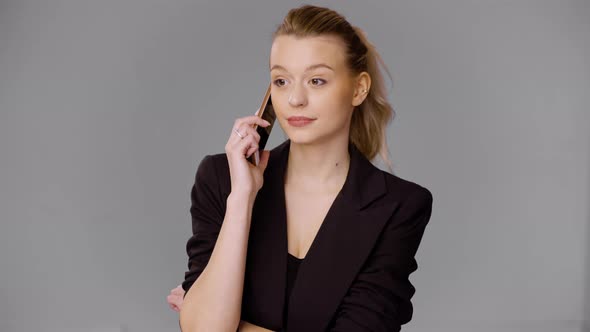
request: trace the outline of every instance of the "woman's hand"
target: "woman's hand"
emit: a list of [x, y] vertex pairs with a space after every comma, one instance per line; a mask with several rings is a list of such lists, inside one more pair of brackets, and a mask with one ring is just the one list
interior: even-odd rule
[[185, 292], [181, 286], [182, 285], [180, 285], [175, 288], [171, 290], [170, 294], [167, 297], [167, 301], [171, 309], [177, 312], [180, 312], [183, 302], [183, 297]]
[[266, 150], [262, 151], [260, 158], [260, 162], [258, 166], [253, 165], [246, 159], [258, 150], [258, 143], [261, 137], [252, 126], [257, 125], [265, 127], [271, 124], [256, 115], [253, 115], [236, 119], [225, 147], [225, 151], [228, 159], [231, 181], [231, 191], [243, 193], [254, 196], [263, 185], [263, 173], [268, 161], [270, 151]]

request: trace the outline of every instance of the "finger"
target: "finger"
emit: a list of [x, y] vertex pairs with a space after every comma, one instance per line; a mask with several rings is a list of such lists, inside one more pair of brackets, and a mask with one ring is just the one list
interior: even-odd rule
[[[239, 133], [243, 136], [245, 137], [249, 135], [251, 135], [255, 137], [257, 142], [260, 141], [260, 136], [257, 131], [253, 127], [246, 125], [242, 125], [241, 127], [237, 128]], [[234, 132], [233, 131], [233, 135], [238, 137], [236, 138], [241, 140], [242, 138]]]
[[249, 135], [242, 140], [238, 144], [237, 150], [239, 151], [240, 155], [242, 155], [246, 157], [249, 157], [249, 151], [253, 149], [255, 150], [258, 149], [258, 143], [253, 136]]
[[184, 297], [180, 294], [175, 294], [177, 293], [168, 295], [169, 296], [171, 301], [174, 302], [179, 301], [177, 300], [182, 300], [183, 298]]
[[246, 158], [248, 158], [252, 157], [255, 153], [259, 153], [259, 148], [260, 148], [258, 143], [257, 141], [256, 145], [253, 145], [249, 147], [246, 153]]
[[169, 295], [171, 296], [170, 298], [170, 302], [176, 304], [178, 304], [178, 302], [182, 302], [183, 300], [182, 296], [180, 295]]
[[253, 116], [249, 116], [236, 119], [234, 123], [233, 128], [238, 128], [245, 124], [252, 127], [254, 125], [259, 125], [265, 127], [271, 124], [268, 121], [264, 120], [260, 117], [256, 115], [251, 115]]
[[250, 147], [246, 153], [246, 158], [250, 158], [254, 153], [257, 153], [258, 149], [258, 147]]
[[234, 131], [232, 131], [231, 135], [233, 136], [229, 139], [228, 143], [229, 143], [231, 147], [237, 147], [243, 140], [249, 136], [250, 136], [251, 132], [249, 132], [247, 126], [243, 126], [239, 128], [238, 129], [239, 135]]
[[173, 302], [169, 303], [169, 305], [179, 307], [180, 304], [181, 306], [181, 303], [177, 302]]
[[257, 115], [251, 115], [253, 116], [249, 116], [241, 118], [243, 121], [251, 125], [257, 125], [266, 126], [271, 124]]
[[257, 140], [257, 144], [258, 143], [256, 146], [251, 146], [246, 153], [246, 155], [248, 158], [253, 154], [258, 152], [259, 153], [259, 140]]
[[259, 149], [259, 139], [256, 139], [256, 145], [251, 145], [246, 152], [246, 157], [248, 157], [249, 158], [252, 154], [257, 152]]
[[[226, 152], [230, 151], [234, 151], [238, 150], [240, 154], [248, 157], [258, 149], [258, 143], [260, 140], [260, 134], [257, 133], [256, 129], [246, 124], [243, 124], [238, 131], [240, 135], [234, 132], [232, 134], [233, 138], [230, 138], [226, 145]], [[255, 144], [250, 143], [253, 137]]]

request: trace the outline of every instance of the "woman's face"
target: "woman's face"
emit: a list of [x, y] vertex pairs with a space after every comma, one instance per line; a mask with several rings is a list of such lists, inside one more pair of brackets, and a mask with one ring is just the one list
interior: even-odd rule
[[[360, 104], [366, 95], [360, 91], [367, 88], [367, 78], [359, 80], [350, 73], [346, 66], [344, 43], [336, 36], [327, 36], [307, 37], [299, 39], [293, 36], [277, 36], [272, 44], [270, 57], [271, 97], [278, 122], [292, 142], [300, 144], [311, 144], [325, 142], [340, 138], [348, 142], [351, 116], [355, 106]], [[314, 121], [297, 121], [291, 117], [306, 117]]]

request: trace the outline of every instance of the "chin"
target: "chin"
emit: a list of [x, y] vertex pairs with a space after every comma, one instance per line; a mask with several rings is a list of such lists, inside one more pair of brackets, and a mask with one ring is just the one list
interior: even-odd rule
[[314, 133], [309, 132], [307, 133], [287, 133], [287, 137], [290, 139], [291, 143], [302, 145], [315, 145], [320, 144], [323, 142], [329, 141], [329, 136], [322, 135], [318, 135]]
[[283, 131], [291, 142], [295, 144], [306, 145], [312, 145], [320, 143], [329, 141], [337, 136], [339, 131], [332, 128], [327, 128], [319, 126], [315, 128], [294, 128], [287, 124], [286, 125], [287, 131], [283, 126]]
[[293, 134], [291, 133], [292, 134], [287, 134], [287, 136], [291, 142], [292, 143], [297, 144], [301, 144], [305, 145], [306, 144], [310, 144], [316, 141], [315, 137], [311, 135], [298, 133]]

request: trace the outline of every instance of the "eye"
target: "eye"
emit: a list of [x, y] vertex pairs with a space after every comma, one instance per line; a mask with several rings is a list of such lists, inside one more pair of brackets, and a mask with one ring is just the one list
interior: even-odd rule
[[[322, 85], [326, 83], [326, 81], [322, 79], [316, 78], [311, 79], [312, 82], [315, 82], [320, 81], [324, 83], [320, 84], [319, 85]], [[319, 84], [312, 84], [314, 85], [318, 85]]]
[[277, 86], [283, 86], [277, 83], [284, 83], [284, 79], [275, 79], [273, 83]]

